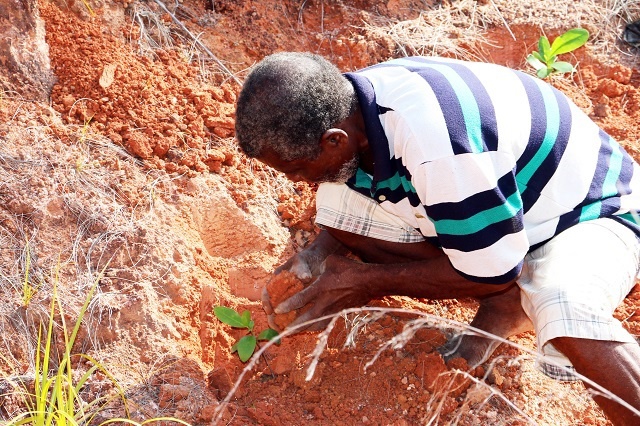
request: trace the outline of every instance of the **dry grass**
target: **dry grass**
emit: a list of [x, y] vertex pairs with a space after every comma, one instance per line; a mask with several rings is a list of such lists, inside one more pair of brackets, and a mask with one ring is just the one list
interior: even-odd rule
[[[75, 351], [88, 353], [101, 349], [99, 329], [108, 321], [111, 311], [98, 283], [103, 281], [99, 272], [114, 258], [118, 267], [128, 264], [135, 267], [141, 253], [134, 244], [141, 223], [153, 213], [153, 193], [161, 185], [162, 177], [148, 174], [140, 184], [140, 198], [131, 199], [118, 182], [127, 169], [136, 171], [140, 164], [124, 150], [84, 126], [63, 125], [55, 115], [40, 105], [5, 96], [2, 106], [11, 116], [0, 126], [0, 135], [4, 143], [0, 147], [0, 173], [4, 177], [0, 187], [0, 286], [3, 290], [0, 294], [0, 348], [3, 355], [0, 359], [0, 383], [18, 383], [21, 376], [33, 378], [38, 349], [38, 330], [51, 319], [54, 332], [59, 337], [65, 319], [84, 318]], [[0, 396], [0, 400], [9, 416], [23, 408], [13, 391]], [[52, 318], [47, 307], [52, 297], [54, 283], [58, 283], [59, 305], [65, 316]], [[83, 300], [94, 286], [97, 292], [87, 301], [88, 312], [83, 310]], [[52, 361], [60, 349], [55, 344], [51, 350]]]
[[499, 16], [494, 9], [488, 9], [484, 7], [478, 7], [478, 1], [463, 0], [453, 4], [451, 8], [440, 8], [422, 11], [419, 17], [411, 20], [395, 22], [391, 21], [385, 26], [365, 24], [364, 30], [372, 37], [389, 37], [395, 44], [398, 54], [405, 56], [415, 55], [452, 57], [469, 60], [482, 60], [478, 45], [487, 43], [483, 35], [488, 25], [498, 20]]
[[[130, 42], [137, 45], [139, 54], [147, 56], [155, 57], [155, 51], [162, 50], [176, 49], [182, 52], [182, 56], [189, 62], [197, 61], [201, 74], [201, 78], [205, 81], [209, 81], [212, 76], [221, 75], [224, 81], [230, 79], [241, 85], [242, 83], [212, 51], [204, 43], [200, 38], [201, 34], [193, 34], [182, 21], [179, 15], [183, 15], [188, 19], [196, 18], [182, 6], [176, 3], [171, 11], [161, 0], [155, 0], [155, 9], [146, 4], [140, 3], [135, 4], [131, 13], [132, 17], [132, 23], [137, 25], [137, 31], [130, 31]], [[160, 17], [164, 13], [171, 17], [173, 26], [166, 23]], [[138, 34], [135, 42], [133, 34]]]

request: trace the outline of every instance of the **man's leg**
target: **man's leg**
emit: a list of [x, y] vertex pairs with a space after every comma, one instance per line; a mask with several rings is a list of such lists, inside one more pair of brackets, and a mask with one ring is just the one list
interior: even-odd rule
[[[575, 380], [574, 371], [613, 393], [636, 409], [640, 409], [640, 348], [635, 340], [612, 315], [615, 309], [624, 299], [634, 285], [640, 256], [640, 244], [632, 230], [610, 219], [599, 219], [580, 223], [563, 232], [541, 247], [527, 255], [524, 268], [518, 282], [521, 289], [523, 307], [535, 324], [538, 349], [543, 355], [539, 360], [540, 369], [549, 376], [561, 380]], [[640, 425], [640, 417], [635, 417], [632, 411], [596, 390], [593, 398], [615, 425]]]
[[[486, 332], [505, 339], [509, 337], [532, 329], [532, 324], [521, 305], [520, 289], [515, 283], [507, 286], [486, 286], [459, 278], [471, 290], [471, 297], [478, 299], [479, 303], [478, 311], [470, 325]], [[366, 237], [330, 228], [326, 228], [328, 232], [341, 243], [365, 262], [376, 263], [404, 263], [414, 261], [426, 260], [433, 257], [445, 256], [442, 251], [427, 242], [415, 243], [395, 243]], [[458, 339], [454, 339], [441, 349], [446, 359], [461, 357], [467, 360], [470, 366], [478, 365], [485, 361], [497, 347], [500, 342], [494, 339], [479, 335], [467, 334]]]
[[[479, 299], [479, 308], [470, 325], [474, 327], [505, 339], [533, 329], [533, 324], [522, 308], [520, 290], [518, 285], [514, 284], [502, 292], [484, 297]], [[501, 341], [474, 334], [465, 334], [458, 339], [452, 340], [442, 349], [446, 359], [452, 359], [456, 357], [461, 357], [467, 360], [469, 366], [478, 366], [487, 360], [499, 345]]]
[[[640, 411], [640, 348], [638, 344], [563, 337], [558, 337], [550, 341], [556, 348], [569, 358], [577, 372], [611, 392]], [[593, 397], [614, 425], [640, 425], [640, 418], [632, 411], [605, 395], [601, 394], [599, 390], [594, 389]], [[606, 359], [606, 366], [601, 362]], [[592, 388], [589, 384], [585, 382], [586, 386]]]

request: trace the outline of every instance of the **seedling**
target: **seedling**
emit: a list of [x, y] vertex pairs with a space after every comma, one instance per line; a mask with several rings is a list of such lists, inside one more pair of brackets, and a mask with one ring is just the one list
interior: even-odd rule
[[[66, 321], [67, 315], [64, 310], [61, 298], [58, 293], [59, 269], [58, 265], [52, 278], [53, 285], [47, 323], [39, 326], [37, 335], [34, 365], [34, 377], [32, 385], [22, 385], [24, 389], [16, 388], [14, 394], [20, 398], [22, 403], [20, 409], [12, 413], [13, 416], [1, 424], [9, 426], [70, 426], [94, 424], [101, 426], [113, 423], [137, 425], [167, 421], [189, 426], [187, 422], [171, 417], [160, 417], [139, 422], [131, 420], [125, 391], [104, 366], [88, 354], [73, 354], [72, 350], [76, 342], [83, 318], [87, 311], [106, 267], [92, 285], [80, 310], [76, 321], [70, 334]], [[116, 390], [116, 394], [107, 394], [88, 401], [82, 399], [82, 391], [91, 377], [98, 374], [104, 376], [112, 383]], [[112, 418], [98, 424], [95, 420], [100, 412], [107, 409], [116, 398], [121, 398], [127, 418]], [[55, 318], [59, 318], [63, 340], [59, 358], [55, 356], [56, 339], [54, 335], [56, 329]], [[74, 369], [78, 359], [84, 360], [91, 367], [84, 372]], [[0, 358], [7, 361], [0, 353]]]
[[39, 287], [31, 284], [30, 277], [31, 253], [29, 245], [29, 241], [27, 239], [25, 247], [25, 271], [23, 283], [22, 294], [22, 304], [24, 308], [28, 307], [32, 299], [37, 292]]
[[256, 337], [253, 332], [255, 323], [251, 318], [251, 313], [247, 310], [243, 311], [242, 314], [233, 309], [222, 306], [218, 306], [214, 308], [214, 315], [222, 322], [235, 328], [242, 328], [247, 329], [247, 335], [237, 340], [231, 349], [232, 353], [237, 352], [240, 360], [245, 363], [250, 359], [258, 345], [258, 341], [268, 341], [272, 340], [278, 336], [278, 332], [270, 328], [264, 330]]
[[541, 36], [538, 42], [538, 51], [535, 51], [528, 55], [526, 59], [529, 64], [534, 67], [539, 78], [545, 78], [552, 74], [575, 72], [575, 68], [571, 63], [562, 61], [557, 61], [557, 56], [561, 54], [570, 52], [580, 47], [585, 44], [589, 36], [589, 32], [581, 28], [574, 28], [557, 37], [551, 45], [546, 36]]
[[94, 116], [92, 116], [87, 119], [85, 119], [82, 127], [80, 133], [79, 142], [83, 144], [86, 140], [90, 130], [90, 124], [93, 117]]

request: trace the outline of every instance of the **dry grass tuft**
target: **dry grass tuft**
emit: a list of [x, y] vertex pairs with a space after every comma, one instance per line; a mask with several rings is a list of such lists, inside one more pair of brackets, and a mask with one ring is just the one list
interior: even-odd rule
[[480, 5], [478, 1], [462, 0], [446, 8], [442, 7], [422, 11], [416, 19], [397, 22], [390, 22], [385, 25], [375, 25], [365, 24], [365, 31], [369, 34], [376, 37], [388, 37], [392, 39], [396, 46], [397, 53], [404, 56], [420, 55], [427, 56], [439, 56], [470, 60], [483, 60], [482, 54], [479, 46], [488, 44], [484, 34], [489, 25], [506, 24], [501, 15], [499, 10], [490, 4]]

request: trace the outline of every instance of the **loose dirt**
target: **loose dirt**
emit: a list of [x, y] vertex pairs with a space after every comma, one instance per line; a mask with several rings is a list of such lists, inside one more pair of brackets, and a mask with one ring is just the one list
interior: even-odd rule
[[[558, 2], [554, 7], [530, 1], [437, 1], [403, 0], [305, 1], [186, 0], [168, 3], [124, 0], [39, 1], [55, 81], [49, 106], [7, 92], [0, 100], [0, 167], [1, 315], [3, 355], [0, 370], [7, 376], [32, 374], [34, 341], [40, 321], [45, 321], [54, 283], [70, 321], [74, 321], [90, 287], [97, 283], [97, 292], [85, 316], [77, 350], [98, 359], [127, 391], [132, 419], [172, 416], [194, 424], [271, 425], [316, 424], [409, 424], [608, 425], [582, 384], [553, 382], [536, 371], [530, 351], [534, 349], [534, 335], [525, 333], [500, 346], [487, 364], [472, 370], [460, 359], [445, 363], [437, 348], [472, 319], [477, 304], [470, 300], [427, 301], [392, 296], [335, 319], [326, 332], [283, 336], [279, 345], [268, 345], [246, 367], [230, 349], [244, 333], [218, 322], [211, 309], [219, 304], [251, 312], [258, 332], [269, 325], [260, 303], [261, 290], [272, 278], [272, 271], [314, 238], [314, 186], [289, 183], [282, 175], [240, 154], [233, 141], [234, 103], [247, 69], [267, 54], [284, 50], [320, 52], [346, 72], [404, 54], [434, 54], [494, 62], [529, 71], [525, 59], [543, 32], [551, 38], [576, 25], [590, 30], [590, 44], [565, 58], [579, 65], [577, 74], [550, 80], [640, 160], [640, 77], [637, 67], [638, 51], [618, 40], [625, 22], [640, 17], [638, 9], [608, 10], [602, 2]], [[615, 314], [634, 335], [640, 334], [640, 291], [634, 291]], [[113, 391], [113, 383], [100, 375], [91, 378], [82, 391], [87, 399]], [[19, 398], [10, 395], [1, 397], [0, 414], [8, 419], [22, 408]], [[123, 413], [117, 403], [95, 418], [100, 421]], [[33, 298], [24, 301], [25, 287], [33, 286]]]
[[[304, 289], [304, 284], [292, 273], [288, 271], [283, 271], [272, 278], [266, 285], [266, 289], [268, 294], [269, 304], [273, 307], [277, 306], [282, 302]], [[282, 331], [298, 317], [302, 313], [304, 313], [305, 307], [282, 314], [274, 314], [273, 321], [277, 330]]]

